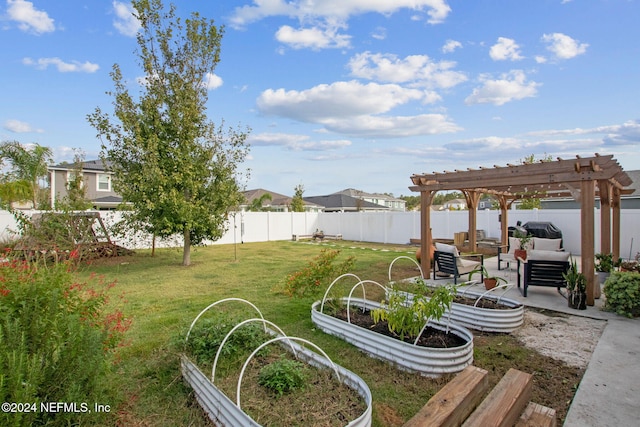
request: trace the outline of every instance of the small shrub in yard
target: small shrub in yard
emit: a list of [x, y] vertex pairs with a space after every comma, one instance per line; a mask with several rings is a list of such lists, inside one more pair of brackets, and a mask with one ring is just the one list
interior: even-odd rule
[[[223, 340], [230, 330], [244, 319], [237, 319], [225, 313], [216, 313], [205, 319], [199, 320], [192, 330], [187, 343], [187, 351], [200, 366], [212, 365], [219, 347]], [[237, 329], [227, 340], [221, 352], [225, 359], [237, 359], [237, 356], [248, 354], [260, 345], [269, 339], [269, 335], [264, 332], [262, 324], [258, 323], [248, 323]], [[261, 354], [269, 350], [262, 349]]]
[[[73, 267], [70, 262], [49, 263], [6, 260], [0, 263], [0, 396], [3, 402], [28, 403], [31, 410], [7, 411], [0, 412], [0, 425], [24, 426], [37, 425], [74, 425], [95, 422], [97, 415], [90, 412], [94, 403], [105, 402], [108, 387], [104, 378], [113, 365], [114, 350], [122, 343], [123, 337], [130, 324], [120, 311], [108, 311], [108, 291], [114, 284], [99, 283], [91, 285], [74, 281]], [[77, 406], [72, 410], [46, 411], [40, 405], [48, 402], [61, 402]]]
[[640, 273], [636, 272], [613, 272], [605, 282], [604, 291], [606, 298], [604, 310], [611, 311], [627, 317], [640, 317]]
[[340, 253], [340, 250], [323, 249], [319, 255], [309, 262], [307, 266], [303, 269], [287, 276], [283, 288], [283, 292], [289, 296], [317, 296], [321, 294], [331, 282], [335, 278], [347, 272], [352, 268], [355, 261], [355, 257], [349, 257], [341, 262], [336, 264], [336, 259]]
[[279, 359], [263, 367], [260, 371], [258, 379], [259, 384], [275, 392], [280, 396], [290, 391], [304, 387], [306, 380], [306, 366], [302, 363], [298, 361], [284, 358]]

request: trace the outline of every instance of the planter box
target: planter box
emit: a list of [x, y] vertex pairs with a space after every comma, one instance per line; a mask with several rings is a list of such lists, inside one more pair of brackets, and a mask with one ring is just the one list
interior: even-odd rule
[[[183, 355], [181, 359], [181, 369], [183, 377], [194, 390], [197, 401], [214, 424], [219, 427], [260, 427], [257, 423], [238, 406], [215, 386], [203, 372], [187, 357]], [[317, 367], [337, 370], [342, 382], [357, 392], [364, 400], [367, 408], [361, 416], [347, 424], [348, 427], [367, 427], [371, 425], [372, 411], [372, 396], [367, 384], [359, 377], [352, 372], [338, 365], [334, 365], [326, 359], [294, 342], [289, 342], [285, 348], [290, 349], [289, 344], [294, 347], [299, 358], [312, 365]]]
[[485, 299], [491, 300], [507, 307], [507, 309], [498, 309], [484, 308], [453, 302], [451, 308], [451, 320], [456, 323], [471, 329], [487, 332], [495, 332], [508, 333], [512, 332], [518, 328], [523, 324], [524, 314], [524, 305], [515, 300], [505, 298], [501, 298], [494, 295], [485, 295], [483, 293], [472, 291], [463, 292], [458, 290], [457, 295], [478, 299], [482, 296]]
[[[463, 346], [451, 348], [433, 348], [417, 346], [383, 335], [368, 330], [320, 312], [321, 301], [313, 303], [311, 314], [313, 323], [326, 333], [339, 337], [372, 356], [392, 363], [403, 369], [431, 376], [437, 376], [461, 371], [473, 362], [473, 335], [467, 329], [452, 322], [449, 326], [449, 331], [467, 341]], [[381, 307], [379, 303], [362, 299], [352, 298], [350, 302], [352, 306], [373, 309]], [[447, 330], [447, 323], [430, 321], [429, 326], [441, 330]], [[347, 298], [340, 299], [346, 303]]]

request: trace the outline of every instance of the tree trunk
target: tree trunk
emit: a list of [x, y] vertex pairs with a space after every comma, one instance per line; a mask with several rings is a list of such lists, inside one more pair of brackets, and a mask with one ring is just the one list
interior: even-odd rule
[[190, 231], [187, 226], [185, 226], [184, 231], [184, 236], [183, 257], [183, 266], [189, 266], [190, 264], [190, 252], [191, 244], [190, 235]]

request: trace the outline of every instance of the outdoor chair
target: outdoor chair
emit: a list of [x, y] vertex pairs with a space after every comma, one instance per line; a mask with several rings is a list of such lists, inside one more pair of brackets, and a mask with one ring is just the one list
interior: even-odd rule
[[[501, 263], [506, 262], [508, 267], [511, 262], [517, 261], [515, 258], [515, 251], [520, 248], [520, 242], [518, 238], [514, 237], [508, 237], [508, 247], [502, 246], [498, 247], [498, 270], [501, 270]], [[526, 245], [525, 249], [528, 251], [532, 250], [555, 251], [565, 251], [561, 247], [562, 243], [562, 239], [552, 239], [533, 237], [531, 241]], [[503, 249], [507, 249], [507, 251], [503, 253]]]
[[[570, 265], [569, 260], [570, 252], [542, 251], [531, 250], [527, 254], [527, 260], [518, 259], [518, 272], [517, 285], [520, 290], [521, 286], [521, 281], [523, 286], [522, 293], [524, 297], [527, 297], [527, 290], [529, 286], [537, 286], [556, 287], [559, 293], [564, 296], [560, 289], [566, 287], [566, 281], [563, 276], [569, 269]], [[520, 272], [521, 268], [522, 263], [524, 272], [522, 280]]]
[[[433, 277], [435, 281], [439, 273], [445, 277], [453, 276], [454, 280], [454, 284], [457, 284], [457, 278], [463, 274], [467, 274], [478, 269], [481, 275], [481, 280], [483, 280], [483, 254], [460, 255], [456, 246], [444, 244], [436, 242], [436, 249], [434, 253], [434, 262]], [[472, 257], [477, 259], [479, 257], [481, 261], [476, 261], [464, 258]]]

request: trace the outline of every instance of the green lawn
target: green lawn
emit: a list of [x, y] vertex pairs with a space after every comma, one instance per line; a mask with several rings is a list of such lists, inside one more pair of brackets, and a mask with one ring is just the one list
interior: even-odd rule
[[[113, 425], [142, 426], [193, 426], [210, 425], [181, 378], [178, 361], [179, 341], [195, 317], [204, 307], [222, 298], [237, 297], [247, 299], [260, 308], [266, 318], [280, 326], [287, 334], [308, 339], [323, 348], [334, 361], [355, 372], [366, 381], [372, 391], [374, 403], [374, 426], [399, 426], [412, 417], [448, 379], [434, 380], [399, 371], [385, 363], [371, 359], [351, 346], [314, 328], [310, 318], [310, 307], [315, 298], [291, 298], [273, 291], [274, 287], [288, 275], [305, 267], [326, 245], [283, 241], [193, 248], [191, 267], [180, 266], [182, 251], [175, 249], [157, 250], [153, 258], [148, 251], [140, 251], [133, 256], [99, 261], [85, 268], [84, 274], [97, 273], [109, 281], [118, 281], [113, 293], [124, 293], [124, 300], [113, 299], [133, 321], [127, 336], [128, 344], [120, 350], [120, 361], [109, 386], [119, 397], [112, 402], [102, 402], [114, 407]], [[336, 242], [341, 252], [339, 260], [353, 255], [356, 260], [352, 271], [360, 277], [385, 283], [389, 264], [396, 257], [414, 249], [407, 246], [371, 245], [349, 242]], [[486, 350], [476, 346], [476, 365], [489, 364], [495, 380], [510, 367], [525, 368], [537, 354], [521, 348], [506, 336], [497, 336], [502, 347], [496, 356], [494, 337], [482, 337]]]

